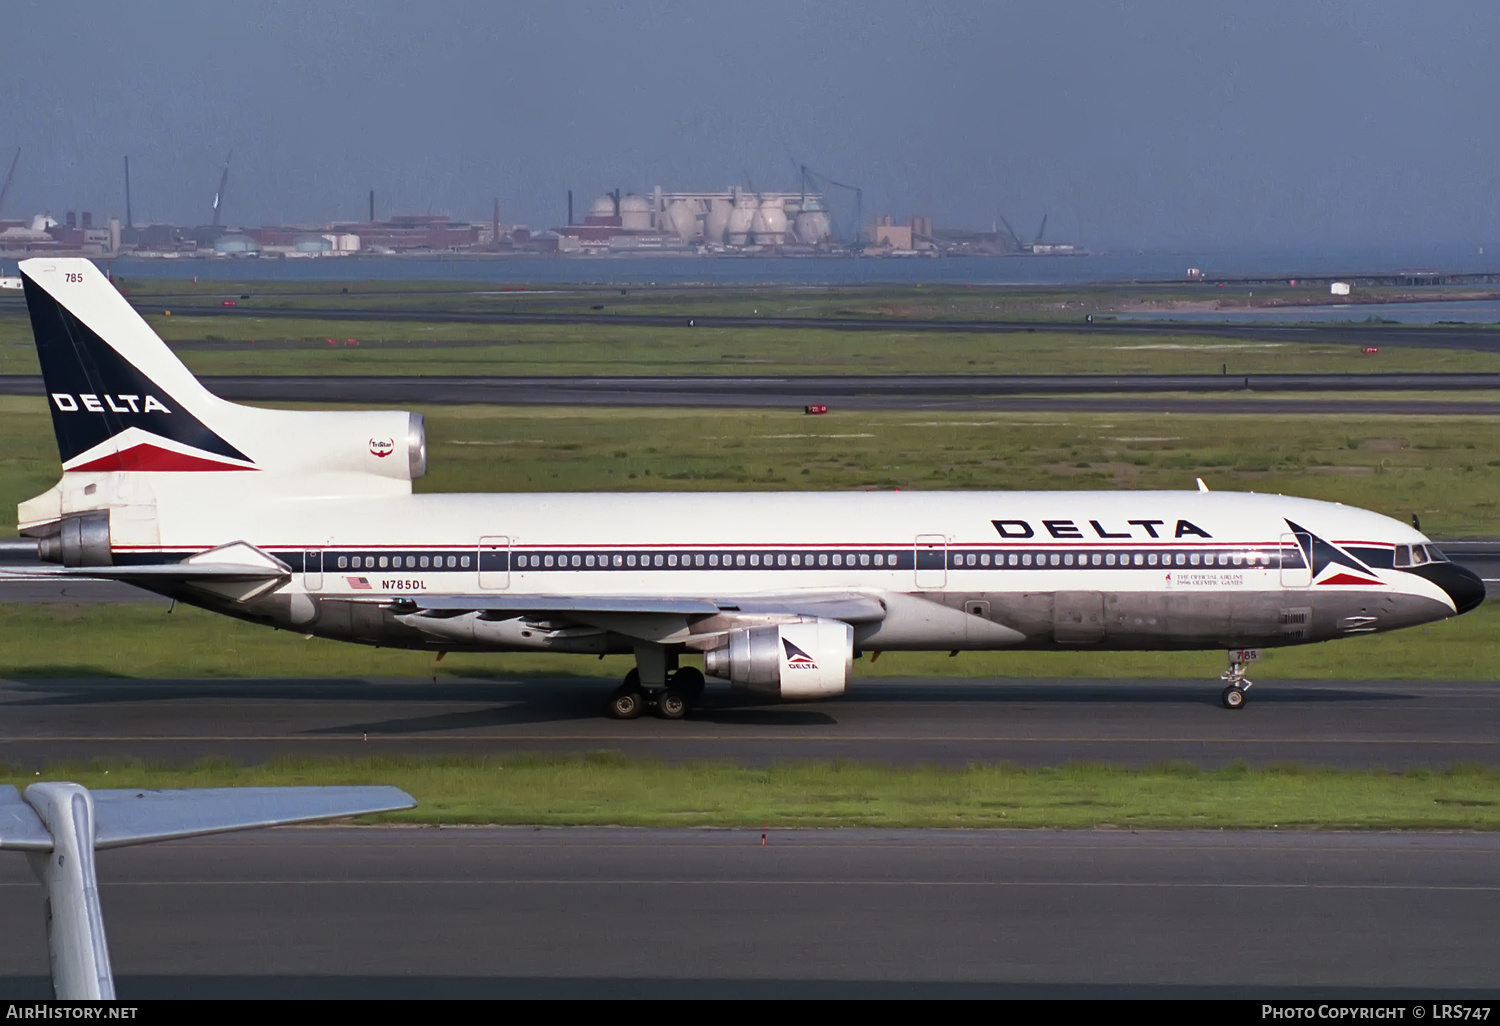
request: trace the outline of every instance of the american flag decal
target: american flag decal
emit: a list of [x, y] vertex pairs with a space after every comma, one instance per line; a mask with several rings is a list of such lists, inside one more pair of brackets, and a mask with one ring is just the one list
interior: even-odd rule
[[371, 590], [371, 584], [367, 578], [361, 576], [359, 577], [344, 577], [349, 588], [356, 590]]

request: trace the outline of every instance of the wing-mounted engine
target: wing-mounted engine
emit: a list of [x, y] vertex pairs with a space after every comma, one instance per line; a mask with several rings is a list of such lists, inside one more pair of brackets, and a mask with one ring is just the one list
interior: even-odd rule
[[705, 652], [705, 669], [709, 675], [727, 679], [734, 685], [785, 699], [816, 699], [845, 693], [851, 674], [853, 651], [853, 627], [842, 621], [818, 618], [799, 622], [732, 630], [723, 635], [723, 645]]

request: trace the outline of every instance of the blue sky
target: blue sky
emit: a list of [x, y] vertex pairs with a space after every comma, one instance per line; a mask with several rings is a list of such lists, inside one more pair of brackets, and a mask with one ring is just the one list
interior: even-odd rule
[[4, 217], [77, 208], [123, 215], [122, 156], [131, 155], [135, 220], [205, 221], [225, 152], [235, 150], [225, 219], [242, 224], [363, 217], [368, 189], [376, 189], [379, 213], [431, 211], [484, 219], [498, 196], [504, 220], [542, 226], [561, 222], [569, 186], [582, 204], [607, 188], [794, 188], [796, 161], [864, 187], [866, 212], [928, 213], [939, 226], [986, 227], [1003, 214], [1025, 235], [1049, 212], [1049, 234], [1096, 247], [1500, 244], [1500, 138], [1492, 108], [1500, 92], [1500, 5], [1481, 3], [902, 3], [898, 2], [624, 3], [112, 3], [12, 0], [3, 9], [7, 59], [0, 63], [0, 158], [24, 149]]

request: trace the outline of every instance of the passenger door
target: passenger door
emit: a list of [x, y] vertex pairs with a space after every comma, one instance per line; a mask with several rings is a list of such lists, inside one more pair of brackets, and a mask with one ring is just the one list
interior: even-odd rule
[[509, 537], [505, 536], [485, 536], [480, 539], [477, 553], [478, 573], [478, 581], [480, 589], [497, 590], [508, 588], [510, 573]]
[[323, 586], [323, 550], [304, 550], [303, 570], [304, 586], [307, 591], [320, 591]]
[[937, 534], [926, 534], [917, 536], [914, 547], [915, 586], [919, 589], [942, 589], [946, 583], [946, 536]]
[[1281, 535], [1280, 556], [1280, 574], [1282, 588], [1305, 588], [1311, 585], [1311, 567], [1306, 554], [1311, 553], [1311, 538], [1309, 534], [1288, 534]]

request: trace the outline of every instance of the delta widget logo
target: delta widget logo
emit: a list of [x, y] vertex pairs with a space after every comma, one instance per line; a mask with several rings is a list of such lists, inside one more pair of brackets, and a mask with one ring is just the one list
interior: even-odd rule
[[806, 653], [784, 637], [782, 641], [784, 647], [786, 663], [789, 669], [809, 669], [814, 670], [818, 669], [817, 663]]

